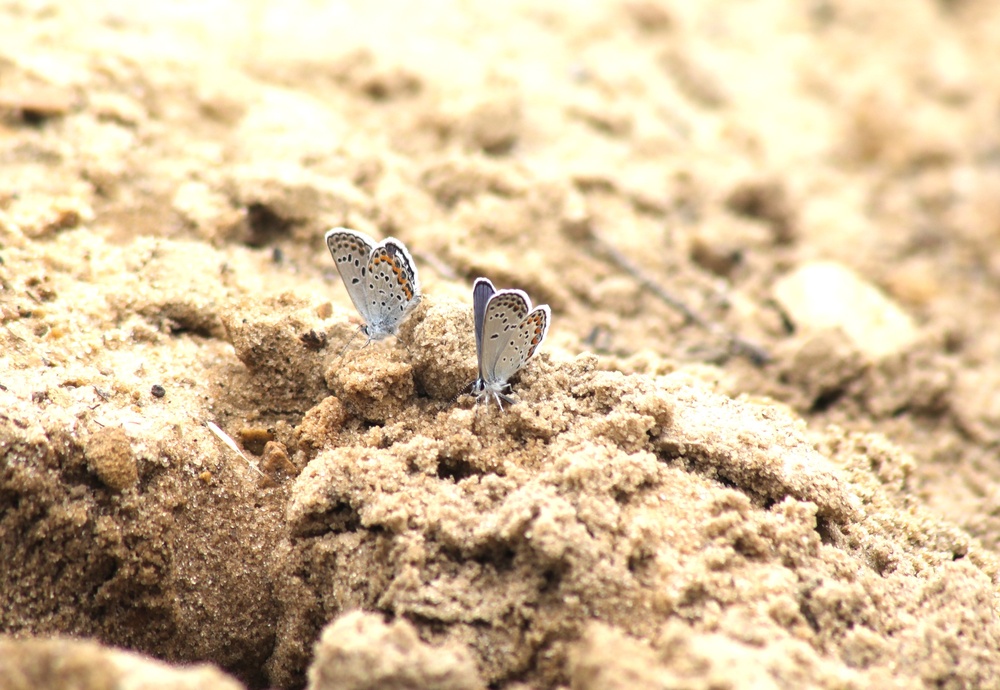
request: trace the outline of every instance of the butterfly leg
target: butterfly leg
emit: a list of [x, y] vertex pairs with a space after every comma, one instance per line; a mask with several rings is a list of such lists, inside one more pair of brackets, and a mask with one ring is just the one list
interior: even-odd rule
[[498, 400], [498, 404], [501, 399], [509, 405], [513, 405], [517, 402], [515, 398], [511, 397], [513, 390], [510, 383], [506, 383], [502, 389], [496, 393]]

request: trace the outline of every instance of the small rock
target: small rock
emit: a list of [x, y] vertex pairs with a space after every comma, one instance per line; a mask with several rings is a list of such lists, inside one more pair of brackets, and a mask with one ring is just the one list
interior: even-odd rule
[[264, 452], [266, 445], [274, 440], [274, 436], [268, 429], [260, 427], [242, 427], [239, 432], [240, 441], [244, 448], [253, 454], [259, 456]]
[[298, 336], [303, 345], [312, 350], [322, 350], [328, 345], [328, 337], [325, 331], [314, 329], [309, 329]]
[[840, 328], [861, 352], [875, 360], [904, 350], [917, 339], [917, 330], [911, 318], [876, 287], [866, 282], [846, 266], [830, 261], [818, 261], [805, 264], [777, 282], [774, 287], [774, 296], [796, 328], [809, 331], [817, 331], [834, 328]]
[[287, 476], [294, 476], [298, 474], [298, 470], [288, 457], [286, 446], [281, 442], [270, 441], [264, 447], [261, 465], [265, 473], [270, 474], [275, 474], [280, 473]]
[[89, 469], [95, 473], [103, 484], [116, 491], [122, 491], [135, 485], [139, 479], [135, 460], [129, 439], [122, 429], [115, 427], [108, 427], [100, 430], [90, 436], [86, 443], [85, 454]]

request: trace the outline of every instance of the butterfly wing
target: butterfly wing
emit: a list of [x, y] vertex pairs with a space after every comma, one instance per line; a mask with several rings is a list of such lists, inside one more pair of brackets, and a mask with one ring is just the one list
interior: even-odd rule
[[367, 299], [368, 272], [371, 254], [376, 244], [366, 235], [342, 227], [332, 229], [325, 234], [326, 243], [349, 295], [358, 311], [366, 321], [368, 320]]
[[421, 294], [421, 289], [415, 263], [404, 244], [395, 238], [389, 237], [382, 243], [386, 248], [388, 253], [395, 261], [400, 270], [400, 281], [406, 300], [414, 306], [419, 301]]
[[520, 355], [516, 368], [507, 376], [511, 376], [519, 370], [532, 358], [547, 335], [551, 316], [550, 308], [546, 305], [540, 305], [530, 312], [512, 333], [511, 346], [514, 352]]
[[497, 292], [490, 280], [481, 277], [474, 282], [473, 291], [474, 329], [476, 342], [477, 358], [480, 379], [482, 379], [483, 373], [483, 332], [487, 306], [491, 298]]
[[369, 323], [368, 337], [376, 340], [396, 333], [399, 325], [412, 308], [416, 305], [420, 297], [420, 289], [415, 266], [408, 252], [403, 244], [394, 238], [388, 238], [374, 248], [371, 254], [367, 269], [366, 297], [367, 303], [364, 312]]
[[501, 290], [493, 295], [486, 306], [483, 322], [480, 362], [481, 378], [484, 382], [501, 384], [506, 382], [520, 367], [522, 356], [511, 346], [521, 323], [528, 314], [531, 308], [530, 300], [522, 290]]

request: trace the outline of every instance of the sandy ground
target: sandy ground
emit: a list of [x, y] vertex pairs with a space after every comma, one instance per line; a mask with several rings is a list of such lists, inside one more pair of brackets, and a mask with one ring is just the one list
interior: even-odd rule
[[[186, 2], [135, 4], [11, 0], [0, 6], [0, 664], [0, 687], [103, 688], [827, 688], [1000, 687], [1000, 460], [1000, 292], [1000, 5], [985, 0], [513, 3]], [[419, 268], [425, 297], [395, 339], [343, 349], [360, 324], [321, 237], [339, 224], [406, 242]], [[514, 383], [520, 402], [503, 414], [457, 395], [476, 375], [470, 285], [480, 275], [551, 305], [554, 323], [540, 353]], [[246, 454], [241, 459], [207, 425], [221, 427]]]

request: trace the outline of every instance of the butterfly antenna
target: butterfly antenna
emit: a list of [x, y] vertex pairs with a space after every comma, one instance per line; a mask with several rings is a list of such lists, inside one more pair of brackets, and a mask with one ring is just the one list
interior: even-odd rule
[[457, 403], [459, 398], [466, 394], [471, 394], [473, 388], [476, 382], [474, 381], [468, 384], [459, 391], [451, 400], [451, 404], [453, 405]]
[[352, 335], [344, 346], [341, 350], [339, 355], [339, 359], [342, 359], [352, 343], [361, 331], [361, 327], [359, 327]]

